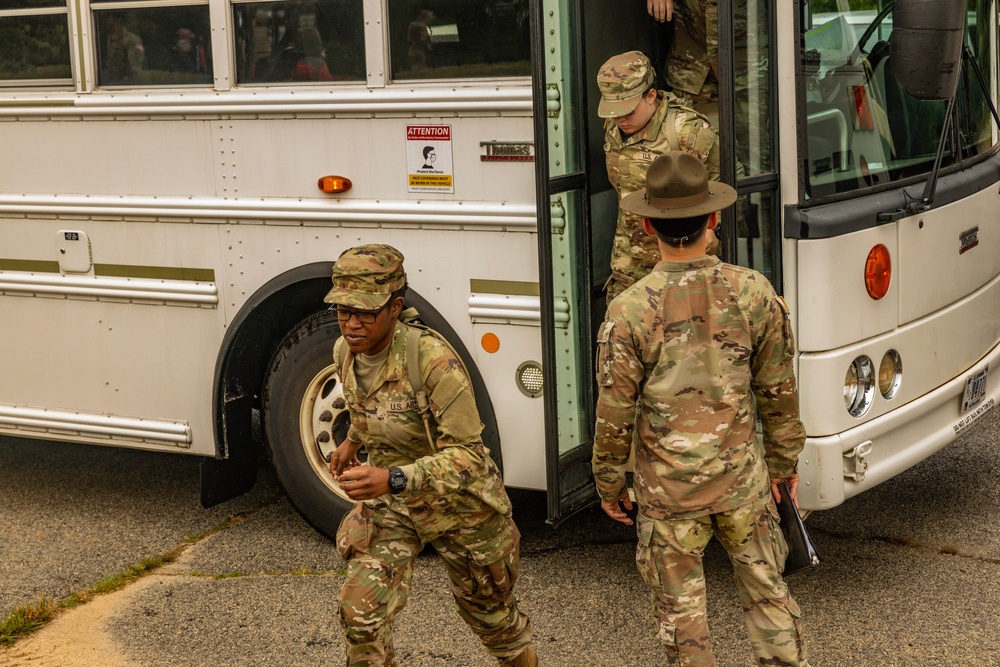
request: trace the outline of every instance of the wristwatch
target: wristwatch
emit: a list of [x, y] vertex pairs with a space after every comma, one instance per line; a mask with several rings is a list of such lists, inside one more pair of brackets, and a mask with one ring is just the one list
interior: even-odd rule
[[389, 486], [391, 494], [397, 494], [402, 492], [406, 487], [408, 479], [405, 473], [399, 467], [391, 467], [389, 470]]

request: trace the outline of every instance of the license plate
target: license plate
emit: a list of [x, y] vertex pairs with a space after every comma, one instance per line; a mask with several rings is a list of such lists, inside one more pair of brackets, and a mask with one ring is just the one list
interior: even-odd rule
[[988, 365], [967, 378], [962, 402], [961, 413], [964, 413], [981, 402], [984, 398], [986, 394], [987, 385]]

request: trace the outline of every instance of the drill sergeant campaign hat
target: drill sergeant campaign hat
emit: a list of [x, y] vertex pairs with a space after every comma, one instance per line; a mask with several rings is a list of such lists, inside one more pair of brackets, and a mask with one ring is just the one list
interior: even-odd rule
[[333, 266], [332, 277], [333, 287], [325, 297], [324, 302], [370, 311], [380, 310], [387, 303], [392, 293], [406, 286], [406, 276], [403, 270], [403, 254], [392, 246], [381, 244], [369, 244], [355, 247], [344, 251]]
[[632, 51], [611, 57], [600, 69], [597, 77], [598, 87], [602, 96], [598, 108], [598, 115], [602, 118], [614, 118], [630, 114], [638, 105], [644, 93], [653, 85], [655, 72], [648, 58], [641, 51]]
[[707, 170], [704, 164], [697, 156], [681, 151], [671, 151], [656, 158], [646, 172], [646, 187], [622, 198], [620, 205], [626, 212], [645, 218], [664, 220], [679, 220], [673, 225], [664, 225], [671, 238], [682, 238], [698, 232], [701, 225], [694, 225], [685, 220], [716, 212], [733, 204], [737, 197], [735, 189], [723, 183], [708, 180]]

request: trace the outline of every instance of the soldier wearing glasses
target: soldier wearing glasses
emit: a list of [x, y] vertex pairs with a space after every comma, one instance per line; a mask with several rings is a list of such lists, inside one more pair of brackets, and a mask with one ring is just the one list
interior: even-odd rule
[[[519, 533], [511, 517], [511, 505], [498, 471], [480, 437], [482, 427], [470, 382], [462, 365], [446, 343], [427, 331], [419, 336], [419, 378], [408, 378], [407, 347], [409, 326], [397, 320], [403, 308], [406, 285], [402, 253], [388, 245], [364, 245], [344, 251], [333, 267], [333, 287], [324, 300], [336, 306], [342, 336], [333, 347], [352, 420], [348, 435], [331, 456], [330, 469], [350, 498], [358, 502], [338, 529], [337, 546], [348, 567], [340, 598], [340, 618], [345, 634], [349, 667], [396, 666], [392, 636], [393, 619], [406, 603], [413, 560], [426, 544], [432, 544], [443, 561], [460, 615], [500, 665], [536, 667], [528, 617], [519, 610], [512, 588], [518, 576]], [[430, 428], [426, 430], [415, 397], [421, 387], [429, 398]], [[368, 465], [360, 464], [356, 454], [363, 445], [368, 452]]]

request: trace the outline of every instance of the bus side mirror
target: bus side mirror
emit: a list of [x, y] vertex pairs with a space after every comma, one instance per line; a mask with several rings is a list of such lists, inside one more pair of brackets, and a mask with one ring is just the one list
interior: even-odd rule
[[950, 99], [955, 93], [959, 76], [966, 15], [965, 1], [959, 0], [898, 0], [893, 10], [893, 28], [889, 42], [889, 63], [893, 76], [911, 96], [923, 100]]

